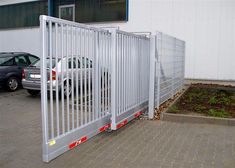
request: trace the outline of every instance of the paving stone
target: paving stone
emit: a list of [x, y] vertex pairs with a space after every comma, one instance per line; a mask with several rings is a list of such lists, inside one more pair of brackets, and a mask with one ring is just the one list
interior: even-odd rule
[[41, 153], [41, 124], [40, 101], [40, 96], [33, 98], [29, 96], [23, 89], [9, 94], [0, 92], [0, 157], [0, 168], [75, 168], [79, 167], [86, 168], [111, 168], [144, 168], [235, 168], [235, 127], [222, 126], [206, 124], [175, 123], [171, 122], [157, 121], [135, 120], [119, 130], [109, 133], [106, 132], [98, 135], [87, 142], [74, 149], [64, 154], [47, 164], [42, 162]]

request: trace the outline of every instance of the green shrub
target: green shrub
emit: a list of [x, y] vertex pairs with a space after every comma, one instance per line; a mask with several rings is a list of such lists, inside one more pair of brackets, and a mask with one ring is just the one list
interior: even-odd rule
[[218, 103], [218, 99], [217, 101], [216, 96], [213, 96], [213, 98], [212, 96], [208, 102], [210, 105], [214, 105]]
[[175, 113], [179, 112], [179, 110], [177, 106], [176, 105], [172, 105], [169, 109], [170, 114], [171, 113]]
[[224, 110], [225, 109], [218, 110], [214, 109], [210, 109], [208, 113], [208, 115], [213, 117], [228, 118], [229, 117], [229, 113]]
[[231, 101], [229, 97], [222, 97], [221, 100], [220, 98], [218, 103], [224, 105], [230, 105], [231, 103]]
[[194, 109], [194, 110], [198, 112], [202, 112], [206, 110], [207, 108], [204, 106], [199, 104], [195, 106]]

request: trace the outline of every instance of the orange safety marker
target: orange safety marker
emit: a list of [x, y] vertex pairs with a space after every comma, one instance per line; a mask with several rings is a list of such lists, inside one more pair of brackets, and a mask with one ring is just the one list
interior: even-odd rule
[[125, 125], [126, 123], [127, 125], [128, 120], [127, 119], [117, 125], [117, 129], [118, 129]]
[[69, 145], [69, 149], [72, 149], [77, 146], [86, 141], [87, 141], [87, 136], [82, 137], [80, 140], [74, 142]]
[[137, 112], [134, 116], [135, 118], [139, 117], [142, 113], [142, 111]]
[[108, 124], [100, 128], [99, 131], [102, 132], [111, 127], [111, 123]]

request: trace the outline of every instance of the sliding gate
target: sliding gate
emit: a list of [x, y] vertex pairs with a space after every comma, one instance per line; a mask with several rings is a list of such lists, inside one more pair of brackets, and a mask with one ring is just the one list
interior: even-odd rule
[[67, 151], [86, 141], [91, 137], [105, 130], [110, 127], [111, 107], [111, 60], [110, 56], [111, 34], [107, 31], [76, 23], [46, 16], [40, 16], [40, 25], [42, 38], [41, 73], [41, 97], [43, 141], [43, 161], [47, 162]]
[[149, 51], [150, 47], [150, 40], [147, 36], [133, 34], [118, 30], [112, 30], [112, 64], [112, 89], [111, 93], [112, 97], [111, 106], [112, 116], [111, 129], [115, 130], [121, 127], [131, 120], [141, 115], [148, 105], [149, 79], [149, 61], [150, 55]]
[[47, 16], [40, 16], [40, 22], [42, 47], [41, 66], [41, 97], [43, 141], [43, 161], [48, 162], [63, 153], [73, 148], [86, 141], [93, 136], [108, 129], [116, 130], [124, 125], [129, 121], [139, 116], [148, 107], [149, 73], [149, 53], [150, 41], [148, 37], [125, 32], [116, 29], [104, 30], [81, 24]]

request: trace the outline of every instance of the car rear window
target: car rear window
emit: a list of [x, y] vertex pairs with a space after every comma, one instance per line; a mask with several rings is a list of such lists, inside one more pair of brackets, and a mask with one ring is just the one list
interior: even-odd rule
[[13, 62], [13, 57], [0, 57], [0, 66], [9, 66], [13, 65], [14, 61]]
[[[39, 60], [37, 61], [33, 64], [31, 65], [33, 66], [40, 67], [41, 63], [41, 61]], [[50, 66], [50, 60], [51, 59], [47, 58], [47, 68], [51, 67]], [[52, 68], [56, 67], [55, 66], [55, 60], [53, 57], [52, 62]]]

